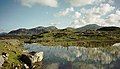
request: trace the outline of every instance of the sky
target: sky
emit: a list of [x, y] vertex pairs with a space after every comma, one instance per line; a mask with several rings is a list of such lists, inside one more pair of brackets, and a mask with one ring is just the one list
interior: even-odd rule
[[51, 26], [55, 26], [58, 28], [62, 28], [71, 27], [76, 28], [89, 24], [97, 24], [101, 26], [116, 26], [120, 27], [120, 0], [0, 0], [0, 32], [9, 32], [9, 31], [21, 28], [32, 28], [40, 26], [46, 26], [44, 27]]

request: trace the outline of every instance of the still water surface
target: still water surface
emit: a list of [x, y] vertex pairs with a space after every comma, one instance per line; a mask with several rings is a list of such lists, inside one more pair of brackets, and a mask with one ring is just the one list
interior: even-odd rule
[[26, 49], [30, 52], [32, 51], [39, 52], [44, 52], [44, 57], [43, 61], [45, 65], [43, 66], [46, 66], [45, 69], [120, 69], [120, 59], [119, 61], [120, 51], [118, 50], [116, 50], [108, 51], [104, 49], [100, 48], [89, 48], [81, 47], [71, 46], [67, 47], [59, 46], [43, 46], [39, 44], [25, 44], [24, 47]]

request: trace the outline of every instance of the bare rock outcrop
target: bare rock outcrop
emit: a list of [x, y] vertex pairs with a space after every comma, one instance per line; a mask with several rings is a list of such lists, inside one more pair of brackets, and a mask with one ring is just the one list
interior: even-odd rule
[[22, 61], [25, 68], [27, 69], [29, 66], [30, 69], [34, 68], [35, 65], [34, 64], [42, 61], [43, 57], [43, 52], [33, 52], [35, 51], [28, 53], [23, 53], [20, 57], [20, 61]]
[[7, 60], [9, 55], [6, 53], [4, 51], [0, 57], [0, 68], [1, 68], [5, 61], [6, 60]]

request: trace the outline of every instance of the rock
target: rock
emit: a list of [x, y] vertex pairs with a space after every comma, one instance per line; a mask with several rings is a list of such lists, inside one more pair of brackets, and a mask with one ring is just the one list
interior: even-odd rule
[[24, 66], [26, 69], [30, 69], [29, 68], [25, 63]]
[[5, 60], [4, 59], [1, 55], [0, 57], [0, 68], [1, 68]]
[[20, 56], [20, 60], [25, 64], [28, 65], [24, 67], [28, 67], [27, 66], [31, 69], [33, 68], [33, 65], [34, 63], [42, 61], [43, 57], [43, 52], [32, 52], [28, 53], [25, 53]]
[[42, 62], [36, 62], [35, 64], [34, 62], [33, 69], [43, 69], [45, 68], [41, 68], [44, 66]]
[[6, 53], [4, 51], [0, 57], [0, 68], [1, 68], [5, 61], [6, 60], [7, 60], [9, 55]]
[[24, 54], [22, 54], [19, 59], [30, 68], [32, 68], [32, 62], [29, 57], [28, 55]]
[[119, 47], [120, 45], [120, 43], [115, 43], [113, 46]]
[[5, 60], [8, 59], [9, 54], [8, 54], [4, 52], [3, 51], [2, 55]]
[[26, 50], [23, 50], [23, 53], [28, 53], [30, 51]]
[[[32, 63], [38, 62], [42, 61], [43, 57], [43, 52], [31, 52], [30, 54], [33, 56], [29, 58], [32, 60]], [[33, 53], [34, 53], [34, 54], [33, 55]]]

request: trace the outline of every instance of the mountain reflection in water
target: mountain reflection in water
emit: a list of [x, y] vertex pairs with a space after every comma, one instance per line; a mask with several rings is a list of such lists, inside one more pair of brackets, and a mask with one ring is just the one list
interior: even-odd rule
[[39, 44], [26, 44], [25, 43], [24, 48], [31, 52], [32, 51], [40, 52], [40, 51], [44, 52], [43, 67], [44, 65], [43, 69], [120, 69], [120, 58], [119, 60], [120, 54], [120, 48], [118, 47], [114, 47], [116, 48], [110, 51], [106, 50], [103, 48], [92, 48], [78, 47], [72, 46], [68, 47], [58, 46], [43, 46]]

